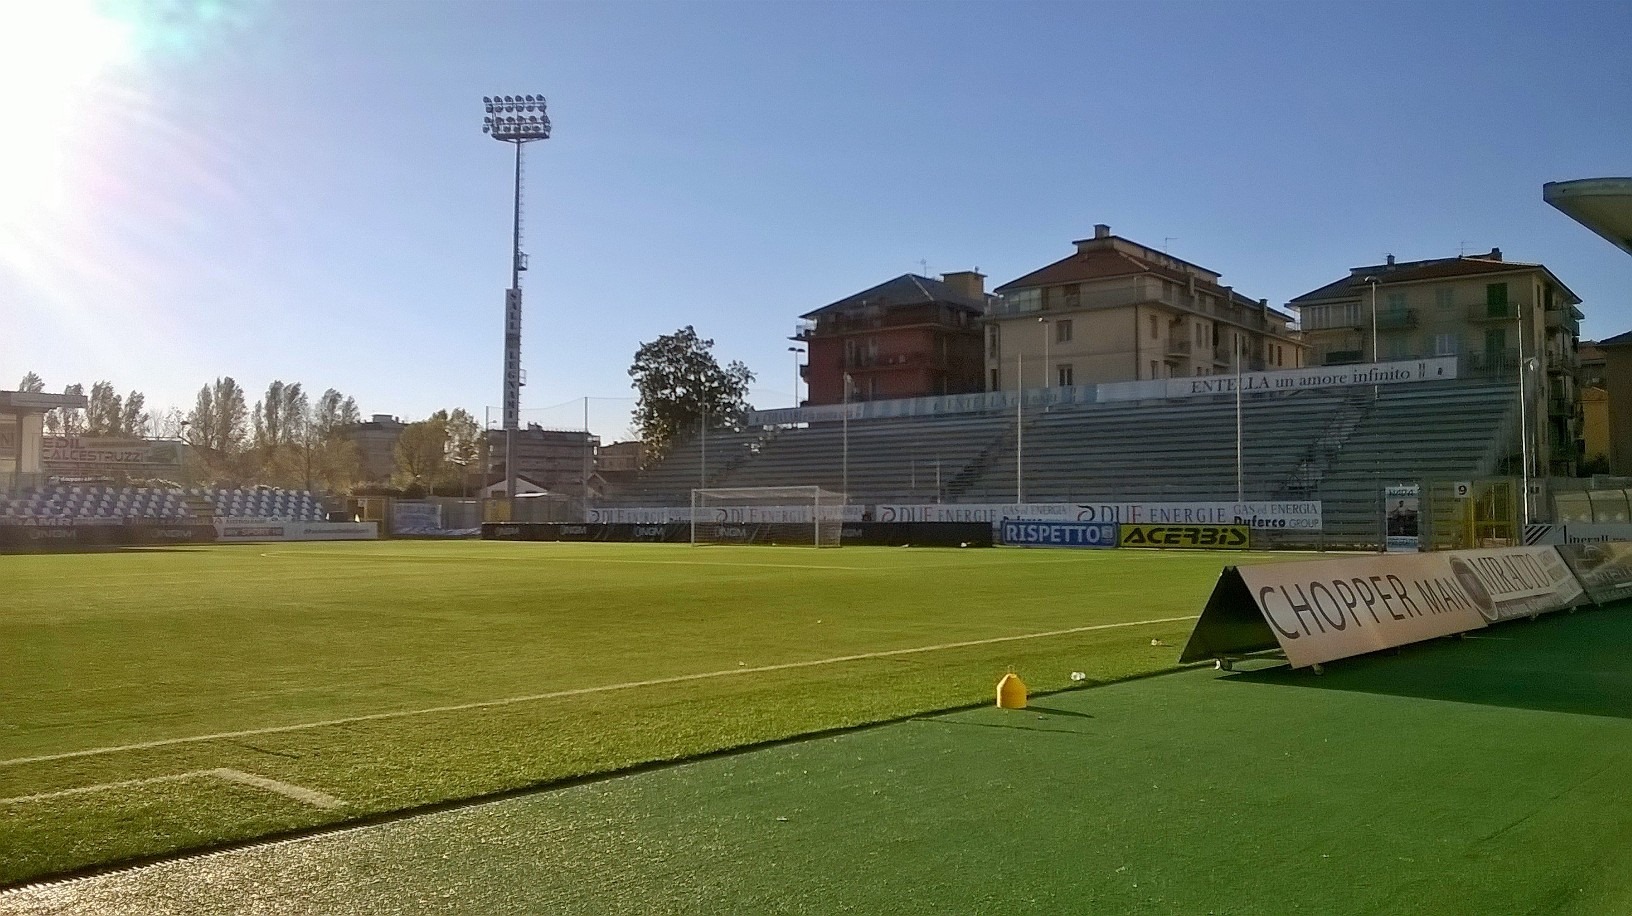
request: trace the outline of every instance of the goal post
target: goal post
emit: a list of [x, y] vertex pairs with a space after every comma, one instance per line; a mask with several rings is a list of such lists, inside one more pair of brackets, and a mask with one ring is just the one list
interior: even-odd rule
[[695, 488], [691, 496], [691, 540], [693, 545], [716, 544], [755, 544], [830, 547], [840, 546], [840, 535], [844, 516], [845, 500], [842, 495], [816, 486], [787, 486], [781, 487]]

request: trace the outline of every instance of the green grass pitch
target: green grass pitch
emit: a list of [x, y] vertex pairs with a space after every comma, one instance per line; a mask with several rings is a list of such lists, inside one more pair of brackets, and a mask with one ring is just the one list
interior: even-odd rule
[[689, 546], [398, 542], [363, 544], [260, 545], [0, 558], [0, 672], [0, 884], [517, 789], [792, 736], [982, 702], [1004, 670], [1018, 671], [1035, 691], [1067, 687], [1073, 670], [1098, 683], [1171, 668], [1194, 616], [1222, 565], [1244, 560], [1240, 555], [1095, 551], [707, 548]]

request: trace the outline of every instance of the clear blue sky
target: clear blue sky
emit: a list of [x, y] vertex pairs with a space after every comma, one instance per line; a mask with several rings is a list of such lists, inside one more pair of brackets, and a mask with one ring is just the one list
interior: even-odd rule
[[[757, 406], [785, 406], [793, 397], [789, 340], [797, 315], [907, 271], [981, 268], [993, 286], [1063, 256], [1097, 224], [1218, 271], [1242, 293], [1279, 303], [1391, 252], [1406, 260], [1502, 247], [1509, 259], [1544, 262], [1585, 300], [1587, 338], [1632, 330], [1632, 260], [1542, 203], [1544, 181], [1632, 173], [1632, 4], [856, 3], [255, 3], [194, 0], [153, 13], [140, 3], [98, 7], [120, 24], [110, 65], [68, 75], [1, 68], [0, 116], [46, 126], [9, 135], [0, 180], [0, 387], [35, 369], [52, 388], [104, 378], [147, 392], [150, 406], [188, 406], [200, 384], [229, 373], [255, 396], [274, 378], [352, 393], [364, 410], [416, 419], [440, 407], [498, 404], [502, 302], [508, 274], [511, 149], [480, 134], [483, 94], [543, 92], [557, 133], [529, 152], [524, 407], [542, 408], [581, 397], [630, 398], [626, 369], [639, 343], [689, 323], [758, 373]], [[52, 53], [60, 20], [19, 24], [0, 11], [0, 52], [34, 52], [40, 69], [76, 60], [81, 38]], [[631, 401], [594, 401], [597, 432], [620, 436]], [[577, 406], [528, 414], [554, 427], [578, 423]]]

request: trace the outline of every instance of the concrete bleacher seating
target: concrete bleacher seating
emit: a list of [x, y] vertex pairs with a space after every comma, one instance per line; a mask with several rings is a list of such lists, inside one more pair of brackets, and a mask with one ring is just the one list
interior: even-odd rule
[[[843, 424], [709, 433], [705, 477], [701, 442], [689, 440], [607, 504], [687, 505], [692, 487], [819, 486], [838, 492], [847, 486], [852, 503], [925, 502], [1008, 503], [1016, 499], [1018, 450], [1021, 494], [1025, 502], [1233, 501], [1237, 492], [1236, 405], [1231, 397], [1197, 400], [1075, 405], [1027, 411], [1019, 420], [1013, 412], [856, 421], [849, 423], [847, 460]], [[1328, 534], [1337, 541], [1375, 536], [1380, 484], [1488, 476], [1516, 445], [1514, 392], [1511, 383], [1457, 381], [1246, 396], [1241, 405], [1242, 493], [1247, 500], [1321, 500]]]
[[218, 517], [321, 521], [326, 517], [320, 500], [309, 492], [262, 488], [246, 489], [124, 487], [107, 485], [58, 484], [0, 496], [0, 519], [22, 520], [39, 519], [77, 519], [89, 521], [150, 520], [180, 520], [198, 517], [192, 506], [208, 503]]

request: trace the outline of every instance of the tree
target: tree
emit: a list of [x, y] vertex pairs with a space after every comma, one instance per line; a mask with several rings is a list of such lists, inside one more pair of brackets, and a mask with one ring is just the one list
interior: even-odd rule
[[347, 489], [357, 482], [361, 475], [361, 457], [356, 444], [351, 437], [351, 432], [361, 421], [360, 412], [354, 400], [331, 388], [326, 390], [309, 409], [304, 435], [306, 445], [304, 474], [308, 487], [318, 484], [334, 492]]
[[238, 459], [242, 451], [247, 434], [248, 411], [243, 390], [231, 377], [220, 377], [211, 385], [205, 385], [198, 393], [193, 410], [188, 416], [186, 438], [214, 478], [233, 477], [239, 475]]
[[723, 369], [710, 351], [715, 341], [698, 337], [692, 325], [639, 346], [629, 370], [639, 397], [633, 418], [649, 460], [660, 459], [678, 442], [695, 433], [702, 426], [714, 428], [737, 426], [751, 406], [745, 401], [748, 387], [756, 377], [741, 361], [733, 361]]
[[480, 426], [471, 414], [462, 408], [456, 408], [448, 415], [447, 426], [448, 443], [446, 460], [456, 467], [462, 494], [470, 470], [475, 469], [485, 477], [486, 471], [486, 439]]
[[400, 434], [395, 451], [398, 485], [405, 487], [417, 484], [428, 492], [441, 479], [447, 475], [449, 438], [448, 431], [449, 413], [440, 409], [425, 420], [407, 424]]
[[[84, 434], [85, 430], [84, 414], [81, 408], [61, 407], [48, 411], [44, 420], [45, 431], [47, 435], [67, 437], [72, 437]], [[75, 383], [65, 387], [64, 394], [70, 396], [84, 396], [83, 384]]]
[[94, 383], [90, 391], [86, 413], [85, 433], [90, 436], [108, 437], [117, 435], [122, 427], [123, 417], [123, 401], [109, 381], [102, 380]]
[[44, 391], [44, 383], [42, 378], [32, 371], [28, 371], [23, 377], [18, 386], [18, 390], [22, 392], [35, 393], [40, 393]]
[[269, 386], [264, 398], [256, 403], [252, 412], [253, 434], [252, 452], [256, 463], [255, 475], [260, 482], [291, 486], [302, 481], [309, 464], [304, 453], [310, 444], [306, 435], [309, 418], [309, 404], [300, 384], [274, 380]]
[[131, 390], [124, 400], [124, 408], [117, 435], [129, 438], [137, 438], [147, 435], [150, 422], [150, 415], [145, 409], [145, 395], [137, 390]]

